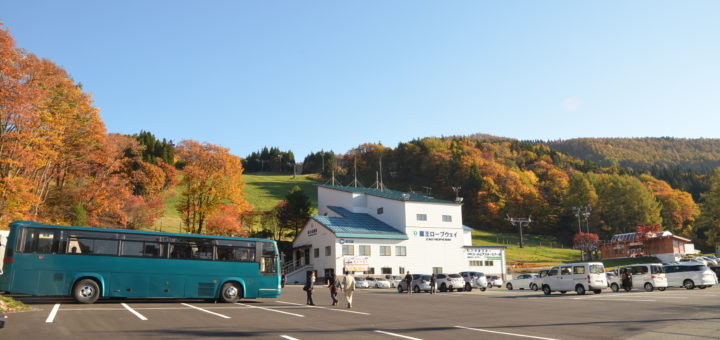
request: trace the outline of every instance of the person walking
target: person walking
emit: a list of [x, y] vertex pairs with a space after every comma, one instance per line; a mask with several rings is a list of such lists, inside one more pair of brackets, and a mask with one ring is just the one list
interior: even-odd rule
[[316, 277], [314, 272], [311, 272], [308, 276], [305, 284], [303, 288], [303, 290], [305, 290], [307, 294], [307, 300], [306, 304], [309, 305], [314, 305], [312, 294], [313, 294], [314, 284]]
[[328, 279], [327, 282], [326, 280], [327, 285], [330, 290], [330, 296], [332, 300], [332, 306], [337, 306], [338, 302], [337, 295], [338, 295], [338, 291], [340, 288], [340, 282], [332, 270]]
[[352, 308], [353, 296], [356, 286], [355, 278], [354, 277], [349, 271], [345, 271], [344, 282], [344, 286], [343, 288], [347, 302], [348, 303], [347, 308]]
[[430, 281], [430, 293], [432, 294], [436, 294], [436, 274], [433, 273], [431, 276]]
[[408, 270], [404, 279], [406, 283], [406, 287], [409, 295], [410, 294], [412, 293], [412, 279], [413, 279], [411, 274]]

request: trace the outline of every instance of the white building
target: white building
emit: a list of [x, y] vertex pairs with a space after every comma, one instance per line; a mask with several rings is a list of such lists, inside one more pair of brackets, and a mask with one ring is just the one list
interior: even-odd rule
[[318, 205], [319, 215], [311, 218], [293, 242], [292, 265], [286, 268], [287, 283], [304, 283], [307, 271], [316, 271], [319, 278], [326, 277], [332, 272], [340, 274], [346, 269], [356, 273], [380, 276], [389, 275], [404, 275], [408, 270], [412, 273], [455, 273], [472, 270], [497, 275], [505, 274], [504, 247], [486, 246], [472, 246], [471, 228], [462, 225], [461, 203], [437, 199], [427, 196], [384, 189], [318, 185]]

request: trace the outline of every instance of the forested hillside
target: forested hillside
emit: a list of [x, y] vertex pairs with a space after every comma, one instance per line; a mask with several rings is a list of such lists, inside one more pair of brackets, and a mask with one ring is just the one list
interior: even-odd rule
[[664, 137], [666, 138], [583, 138], [549, 142], [547, 144], [555, 150], [580, 159], [586, 159], [607, 167], [614, 165], [619, 167], [636, 169], [667, 168], [678, 168], [682, 170], [690, 170], [702, 174], [709, 174], [720, 165], [720, 139], [689, 139]]
[[425, 138], [399, 144], [395, 149], [376, 144], [364, 144], [338, 157], [339, 161], [335, 169], [336, 178], [340, 183], [348, 184], [355, 180], [354, 168], [357, 164], [357, 179], [363, 186], [378, 186], [378, 178], [388, 188], [429, 194], [435, 197], [453, 200], [457, 197], [454, 188], [463, 200], [463, 223], [479, 229], [512, 232], [512, 227], [505, 217], [533, 217], [528, 232], [536, 234], [555, 235], [567, 241], [578, 231], [578, 219], [571, 210], [573, 206], [592, 205], [592, 211], [587, 221], [581, 219], [582, 230], [600, 234], [605, 240], [615, 233], [634, 231], [637, 226], [658, 224], [677, 234], [697, 239], [705, 237], [696, 233], [696, 220], [700, 213], [699, 206], [690, 194], [646, 173], [624, 170], [615, 166], [603, 167], [594, 162], [580, 159], [560, 152], [541, 142], [530, 142], [474, 136], [472, 137]]

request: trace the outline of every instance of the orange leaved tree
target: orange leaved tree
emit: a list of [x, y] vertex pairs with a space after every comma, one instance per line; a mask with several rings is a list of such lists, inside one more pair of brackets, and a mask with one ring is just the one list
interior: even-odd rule
[[216, 145], [188, 140], [182, 140], [176, 148], [176, 155], [184, 165], [183, 172], [184, 176], [180, 184], [183, 188], [180, 200], [176, 208], [181, 215], [184, 223], [189, 232], [201, 234], [208, 218], [214, 214], [222, 204], [237, 205], [241, 207], [249, 207], [249, 203], [245, 201], [242, 190], [245, 184], [242, 177], [243, 169], [240, 158], [229, 153], [228, 149]]

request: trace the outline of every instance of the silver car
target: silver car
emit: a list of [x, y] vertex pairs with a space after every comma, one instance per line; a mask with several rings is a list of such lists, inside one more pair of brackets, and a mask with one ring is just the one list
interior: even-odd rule
[[[412, 274], [412, 281], [411, 288], [413, 292], [418, 293], [422, 291], [429, 292], [431, 288], [430, 283], [431, 276], [426, 274]], [[408, 291], [407, 283], [405, 280], [401, 280], [398, 284], [397, 288], [399, 293], [402, 293]]]
[[483, 273], [479, 272], [469, 271], [461, 272], [459, 273], [463, 278], [465, 282], [465, 291], [472, 291], [473, 288], [477, 288], [483, 291], [487, 290], [487, 279]]
[[461, 291], [465, 290], [465, 281], [461, 275], [457, 274], [451, 274], [441, 273], [436, 275], [436, 286], [439, 291], [443, 292], [456, 290]]

